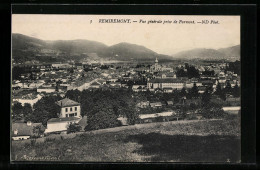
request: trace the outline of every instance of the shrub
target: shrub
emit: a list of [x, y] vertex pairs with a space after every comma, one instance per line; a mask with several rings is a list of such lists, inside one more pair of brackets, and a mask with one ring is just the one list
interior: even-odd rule
[[46, 137], [45, 142], [48, 142], [55, 141], [55, 138], [47, 138]]
[[88, 124], [85, 128], [85, 131], [94, 130], [109, 128], [110, 128], [114, 127], [119, 126], [119, 121], [117, 120], [117, 116], [112, 112], [108, 110], [106, 111], [101, 110], [101, 111], [96, 112], [95, 114], [90, 116], [88, 120]]
[[29, 142], [31, 142], [31, 146], [35, 146], [36, 142], [36, 139], [33, 139]]
[[67, 132], [68, 134], [71, 133], [79, 132], [81, 130], [81, 126], [79, 124], [75, 123], [71, 124], [70, 123], [67, 129]]
[[211, 105], [208, 105], [199, 110], [199, 112], [203, 117], [208, 118], [223, 118], [225, 117], [227, 113], [223, 112], [225, 111], [223, 110], [221, 105], [213, 104], [209, 104]]

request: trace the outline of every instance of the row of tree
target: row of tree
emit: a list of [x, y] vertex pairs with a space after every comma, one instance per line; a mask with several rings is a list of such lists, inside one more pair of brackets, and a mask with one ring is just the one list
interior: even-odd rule
[[195, 67], [191, 65], [191, 66], [187, 64], [185, 64], [185, 68], [186, 70], [185, 72], [184, 68], [177, 69], [176, 76], [179, 77], [188, 77], [189, 79], [194, 78], [198, 78], [200, 77], [199, 70], [195, 68]]

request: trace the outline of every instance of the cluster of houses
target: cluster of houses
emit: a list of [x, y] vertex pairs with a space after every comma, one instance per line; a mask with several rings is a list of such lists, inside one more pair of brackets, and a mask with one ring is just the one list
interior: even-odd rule
[[[229, 81], [233, 88], [236, 84], [240, 86], [240, 80], [239, 76], [230, 71], [224, 72], [223, 69], [227, 64], [215, 64], [208, 66], [196, 66], [200, 73], [206, 70], [214, 70], [216, 75], [206, 76], [201, 74], [199, 78], [188, 79], [187, 77], [177, 77], [175, 72], [172, 66], [160, 65], [156, 57], [154, 64], [148, 66], [136, 67], [136, 64], [118, 63], [107, 66], [97, 63], [92, 64], [87, 62], [77, 63], [65, 63], [41, 64], [15, 65], [19, 67], [25, 67], [33, 72], [22, 74], [20, 80], [13, 80], [12, 85], [12, 104], [15, 102], [19, 102], [23, 105], [26, 103], [33, 105], [45, 95], [59, 95], [63, 98], [68, 90], [101, 89], [110, 89], [127, 88], [131, 87], [134, 92], [141, 92], [146, 91], [168, 93], [172, 93], [175, 89], [180, 90], [183, 88], [190, 89], [196, 84], [199, 90], [199, 93], [203, 93], [209, 85], [215, 90], [218, 83], [223, 89]], [[65, 131], [67, 124], [75, 122], [76, 124], [85, 121], [80, 115], [80, 104], [69, 99], [65, 98], [57, 103], [60, 107], [61, 111], [57, 118], [50, 119], [47, 123], [46, 133], [50, 133], [56, 131]], [[13, 133], [15, 141], [16, 139], [23, 135], [27, 137], [20, 137], [21, 139], [25, 139], [30, 135], [33, 128], [39, 124], [31, 123], [21, 123], [15, 122], [13, 128]], [[161, 102], [147, 102], [139, 103], [140, 107], [161, 107], [165, 104]], [[172, 101], [167, 101], [166, 105], [173, 105]], [[130, 80], [133, 84], [129, 85]], [[184, 67], [180, 65], [179, 67]]]

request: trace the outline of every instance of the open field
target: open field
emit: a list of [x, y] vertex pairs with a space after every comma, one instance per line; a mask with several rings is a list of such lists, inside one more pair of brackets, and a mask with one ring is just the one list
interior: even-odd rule
[[54, 161], [75, 161], [79, 162], [83, 161], [92, 162], [100, 161], [105, 162], [113, 162], [117, 161], [124, 162], [135, 162], [152, 161], [156, 162], [160, 161], [183, 162], [239, 162], [240, 158], [240, 122], [238, 116], [234, 116], [221, 120], [216, 120], [176, 122], [163, 122], [152, 124], [148, 124], [133, 128], [124, 128], [120, 131], [107, 131], [91, 132], [80, 134], [73, 138], [55, 139], [50, 139], [43, 142], [30, 143], [24, 144], [17, 142], [12, 142], [12, 160], [23, 161], [30, 160], [41, 161], [39, 160]]

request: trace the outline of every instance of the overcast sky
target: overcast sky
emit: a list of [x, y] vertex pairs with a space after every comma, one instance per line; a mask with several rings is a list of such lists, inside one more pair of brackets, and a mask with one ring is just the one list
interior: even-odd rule
[[[142, 45], [160, 54], [173, 54], [180, 51], [198, 48], [212, 48], [214, 49], [223, 48], [240, 44], [240, 16], [196, 16], [150, 15], [67, 15], [34, 15], [14, 14], [12, 17], [12, 33], [19, 33], [41, 39], [46, 40], [63, 40], [84, 39], [98, 41], [110, 46], [122, 42], [134, 43], [135, 44]], [[129, 19], [139, 21], [135, 23], [99, 23], [99, 19]], [[160, 20], [162, 21], [167, 20], [172, 21], [176, 20], [179, 24], [146, 24], [150, 20]], [[199, 22], [203, 20], [214, 20], [219, 22], [219, 24], [199, 24]], [[189, 21], [195, 21], [196, 24], [180, 24], [178, 20]], [[140, 19], [148, 21], [144, 24], [139, 23]]]

